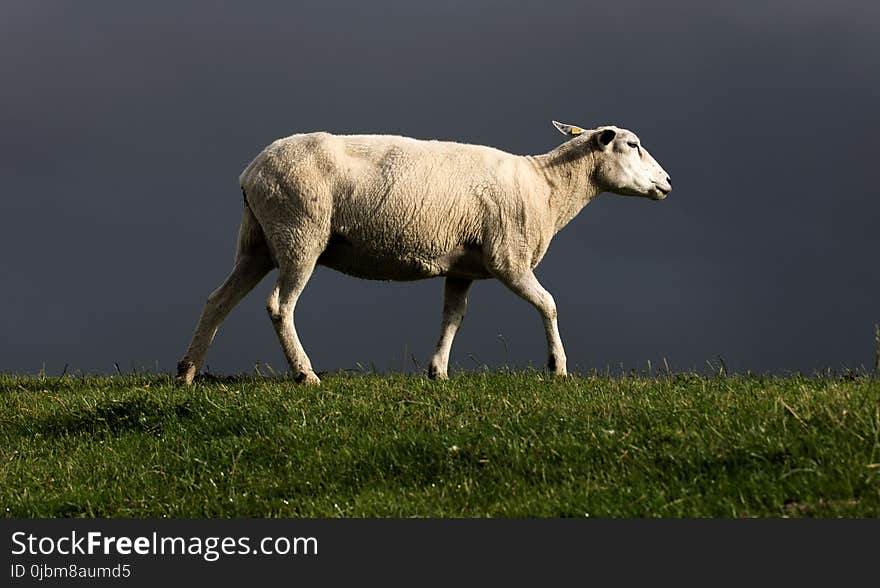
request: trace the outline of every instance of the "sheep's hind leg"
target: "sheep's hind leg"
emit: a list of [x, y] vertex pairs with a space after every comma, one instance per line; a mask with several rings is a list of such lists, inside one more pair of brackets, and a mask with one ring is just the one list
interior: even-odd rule
[[539, 282], [533, 272], [529, 271], [525, 274], [512, 279], [501, 276], [497, 277], [515, 293], [536, 307], [543, 317], [548, 346], [548, 369], [556, 375], [567, 375], [566, 358], [558, 328], [557, 319], [557, 310], [555, 302], [552, 296]]
[[430, 364], [428, 373], [429, 377], [436, 379], [447, 379], [448, 362], [453, 340], [465, 314], [467, 303], [467, 293], [472, 283], [470, 279], [448, 277], [445, 279], [443, 315], [440, 338]]
[[190, 384], [203, 363], [210, 345], [220, 325], [232, 309], [247, 293], [251, 291], [272, 268], [272, 263], [269, 255], [255, 254], [242, 254], [237, 258], [234, 268], [223, 284], [209, 295], [190, 344], [183, 357], [178, 364], [176, 382], [186, 384]]
[[281, 266], [278, 280], [269, 297], [267, 304], [267, 309], [288, 362], [297, 382], [308, 384], [320, 384], [320, 380], [315, 373], [299, 339], [294, 324], [294, 312], [297, 301], [314, 270], [317, 256], [311, 259], [290, 260]]

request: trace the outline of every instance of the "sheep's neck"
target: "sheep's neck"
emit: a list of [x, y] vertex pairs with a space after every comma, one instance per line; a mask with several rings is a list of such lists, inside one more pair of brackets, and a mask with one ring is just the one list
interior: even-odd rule
[[561, 156], [560, 151], [556, 150], [543, 155], [530, 157], [535, 170], [543, 179], [547, 186], [549, 196], [547, 200], [550, 212], [555, 220], [555, 231], [557, 232], [567, 225], [600, 191], [591, 181], [593, 161], [592, 155], [588, 154], [569, 160]]

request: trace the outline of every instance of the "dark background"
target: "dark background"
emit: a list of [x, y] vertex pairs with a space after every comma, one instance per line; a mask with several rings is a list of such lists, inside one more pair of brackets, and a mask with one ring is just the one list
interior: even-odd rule
[[[257, 152], [275, 138], [306, 131], [389, 133], [481, 143], [522, 154], [549, 151], [561, 141], [550, 119], [591, 127], [611, 123], [634, 130], [674, 179], [675, 190], [664, 203], [603, 194], [557, 236], [537, 274], [556, 299], [571, 370], [641, 369], [666, 357], [672, 369], [700, 369], [722, 357], [730, 370], [780, 373], [873, 365], [873, 325], [880, 321], [878, 131], [880, 127], [880, 5], [876, 2], [495, 2], [432, 2], [150, 3], [4, 1], [0, 7], [0, 327], [0, 371], [113, 372], [115, 367], [171, 371], [186, 346], [206, 296], [230, 271], [242, 203], [236, 177]], [[414, 370], [411, 354], [425, 367], [439, 331], [442, 282], [369, 283], [319, 268], [297, 307], [297, 328], [316, 369]], [[494, 282], [477, 282], [451, 361], [461, 367], [543, 364], [546, 348], [538, 312]], [[256, 362], [287, 370], [264, 306], [272, 279], [267, 277], [222, 326], [207, 360], [212, 372], [251, 371]]]

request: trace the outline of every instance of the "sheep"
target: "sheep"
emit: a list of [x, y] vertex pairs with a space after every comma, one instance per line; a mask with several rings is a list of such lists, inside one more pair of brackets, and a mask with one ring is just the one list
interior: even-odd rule
[[548, 347], [548, 370], [557, 375], [566, 375], [566, 357], [558, 328], [556, 303], [533, 274], [554, 236], [598, 194], [605, 192], [663, 200], [671, 190], [671, 179], [632, 132], [612, 125], [590, 129], [551, 121], [569, 139], [547, 154], [520, 157], [491, 147], [387, 135], [334, 135], [324, 132], [298, 134], [272, 142], [246, 167], [239, 179], [245, 200], [234, 265], [229, 277], [208, 298], [190, 344], [178, 365], [177, 382], [191, 384], [222, 321], [237, 303], [274, 267], [280, 270], [266, 307], [295, 380], [307, 384], [321, 383], [294, 329], [294, 306], [317, 264], [364, 279], [405, 281], [445, 276], [441, 332], [427, 374], [434, 379], [446, 379], [451, 345], [466, 312], [468, 290], [474, 280], [495, 278], [535, 307], [542, 315]]

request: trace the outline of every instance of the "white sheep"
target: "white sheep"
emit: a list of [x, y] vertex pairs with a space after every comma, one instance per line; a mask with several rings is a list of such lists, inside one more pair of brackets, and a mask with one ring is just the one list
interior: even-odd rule
[[607, 125], [590, 130], [553, 121], [557, 129], [571, 139], [549, 153], [535, 156], [517, 156], [490, 147], [380, 135], [335, 136], [324, 132], [296, 135], [275, 141], [261, 152], [239, 177], [245, 203], [234, 267], [225, 282], [209, 296], [189, 346], [178, 365], [178, 381], [189, 384], [202, 364], [214, 335], [231, 309], [274, 267], [279, 267], [278, 279], [268, 299], [267, 310], [297, 382], [320, 384], [294, 328], [294, 307], [317, 263], [356, 277], [381, 280], [411, 280], [446, 276], [441, 334], [429, 367], [430, 377], [446, 379], [451, 344], [465, 314], [467, 293], [474, 279], [495, 278], [536, 307], [543, 317], [549, 350], [548, 369], [557, 375], [566, 375], [566, 357], [559, 334], [555, 301], [533, 274], [553, 238], [590, 200], [603, 191], [662, 200], [671, 190], [670, 178], [630, 131]]

